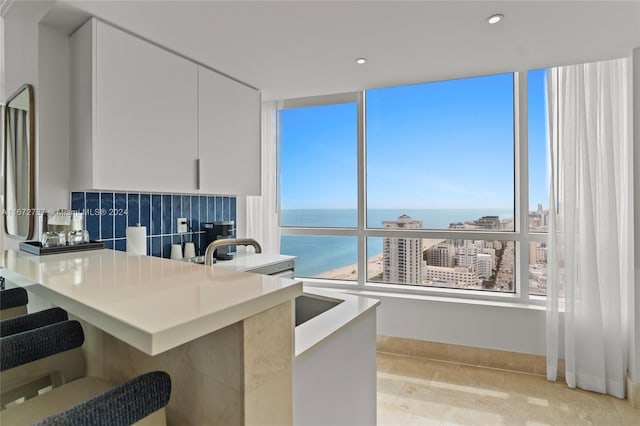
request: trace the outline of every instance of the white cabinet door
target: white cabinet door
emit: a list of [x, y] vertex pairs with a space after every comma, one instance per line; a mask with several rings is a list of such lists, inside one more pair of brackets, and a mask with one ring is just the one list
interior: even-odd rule
[[198, 99], [198, 146], [200, 162], [200, 190], [204, 193], [236, 195], [259, 195], [261, 191], [260, 107], [260, 95], [257, 91], [205, 68], [199, 66]]
[[93, 186], [100, 189], [178, 192], [196, 191], [195, 163], [197, 156], [197, 65], [185, 59], [103, 23], [97, 21], [95, 48], [94, 88], [95, 92], [95, 121], [93, 155]]

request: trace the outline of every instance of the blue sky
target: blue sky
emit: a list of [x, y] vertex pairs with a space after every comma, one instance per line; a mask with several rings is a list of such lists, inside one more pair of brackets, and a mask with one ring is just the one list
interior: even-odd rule
[[357, 208], [357, 105], [353, 103], [291, 109], [281, 111], [280, 126], [281, 150], [280, 162], [281, 200], [282, 208]]
[[529, 155], [529, 180], [530, 208], [535, 210], [540, 202], [546, 210], [547, 207], [549, 194], [548, 190], [546, 136], [546, 111], [545, 107], [546, 99], [545, 95], [546, 91], [545, 74], [545, 69], [533, 70], [528, 72], [528, 133]]
[[[489, 76], [366, 91], [367, 179], [368, 208], [509, 208], [513, 206], [514, 165], [513, 160], [513, 74]], [[357, 108], [355, 104], [333, 105], [282, 110], [280, 123], [281, 147], [281, 192], [283, 208], [355, 208], [357, 201]], [[530, 187], [532, 208], [540, 201], [546, 206], [544, 128], [544, 72], [530, 72]]]

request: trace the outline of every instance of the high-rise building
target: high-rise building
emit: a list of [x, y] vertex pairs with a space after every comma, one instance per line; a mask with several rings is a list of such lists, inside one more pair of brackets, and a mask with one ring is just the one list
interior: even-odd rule
[[529, 265], [540, 264], [547, 263], [547, 248], [545, 243], [535, 242], [529, 242]]
[[534, 229], [537, 228], [544, 228], [548, 227], [549, 223], [549, 211], [543, 209], [542, 204], [538, 204], [537, 211], [529, 211], [529, 227]]
[[492, 265], [495, 265], [496, 263], [496, 249], [491, 247], [489, 248], [484, 248], [482, 251], [483, 254], [489, 254], [491, 257]]
[[478, 253], [482, 253], [482, 252], [485, 247], [487, 243], [485, 240], [474, 240], [473, 244], [477, 247], [477, 251]]
[[486, 279], [490, 277], [492, 272], [492, 266], [493, 268], [492, 262], [491, 255], [481, 253], [477, 255], [477, 262], [478, 268], [477, 266], [478, 277]]
[[477, 262], [478, 246], [471, 241], [466, 240], [463, 246], [458, 248], [458, 253], [455, 259], [455, 266], [468, 267], [472, 268], [473, 270], [477, 270]]
[[475, 225], [479, 228], [484, 229], [500, 229], [500, 221], [499, 216], [483, 216], [475, 221]]
[[[419, 238], [399, 238], [385, 237], [383, 240], [383, 282], [417, 284], [421, 283], [422, 275], [422, 240]], [[382, 221], [383, 228], [412, 229], [421, 229], [423, 222], [420, 220], [414, 220], [407, 215], [402, 215], [395, 221]]]
[[436, 245], [432, 247], [427, 250], [427, 265], [433, 266], [446, 267], [454, 267], [455, 249], [452, 244], [441, 243]]
[[538, 263], [537, 258], [537, 243], [533, 241], [529, 241], [529, 265], [533, 265]]

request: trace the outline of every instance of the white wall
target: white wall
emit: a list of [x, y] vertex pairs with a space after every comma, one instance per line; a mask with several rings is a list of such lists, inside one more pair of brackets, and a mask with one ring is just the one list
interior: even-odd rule
[[632, 288], [630, 300], [630, 321], [629, 374], [634, 384], [640, 387], [640, 47], [634, 48], [632, 69], [633, 71], [633, 109], [632, 113], [633, 125], [633, 144], [634, 150], [633, 157], [634, 183], [633, 181], [634, 193], [634, 280], [635, 282]]
[[37, 27], [39, 22], [50, 8], [52, 1], [46, 2], [13, 2], [5, 17], [5, 94], [8, 96], [15, 92], [19, 87], [28, 82], [37, 89], [38, 64], [38, 36]]
[[440, 300], [431, 298], [407, 295], [358, 294], [382, 300], [377, 312], [377, 333], [382, 335], [501, 350], [532, 354], [544, 355], [546, 350], [545, 311], [540, 307], [525, 307], [478, 303], [472, 301]]
[[36, 95], [39, 99], [37, 110], [40, 112], [38, 122], [39, 132], [37, 154], [37, 168], [38, 172], [36, 202], [37, 208], [50, 209], [69, 208], [70, 202], [70, 169], [74, 166], [69, 163], [69, 46], [67, 34], [45, 25], [40, 24], [38, 28], [39, 42], [38, 85], [39, 89]]
[[[36, 110], [36, 124], [35, 128], [36, 146], [36, 154], [38, 150], [39, 130], [37, 123], [39, 118], [38, 97], [39, 86], [37, 80], [38, 71], [37, 67], [38, 57], [38, 39], [37, 26], [39, 21], [49, 8], [46, 3], [38, 2], [13, 2], [5, 16], [4, 30], [5, 80], [5, 96], [10, 96], [24, 84], [28, 83], [34, 86]], [[18, 240], [5, 236], [4, 247], [10, 249], [18, 247]]]
[[5, 28], [4, 20], [4, 16], [0, 14], [0, 104], [4, 104], [6, 99], [5, 84], [5, 69], [6, 67], [5, 62], [4, 45], [5, 47], [4, 36], [4, 26]]
[[[4, 114], [3, 106], [6, 99], [5, 88], [5, 61], [4, 48], [5, 44], [4, 39], [4, 16], [0, 15], [0, 117]], [[0, 252], [4, 252], [4, 215], [0, 215]], [[3, 166], [0, 166], [2, 172], [0, 172], [0, 202], [4, 207], [4, 171]], [[4, 144], [4, 120], [0, 118], [0, 143]], [[0, 165], [4, 164], [4, 153], [2, 149], [0, 156]]]
[[[69, 207], [69, 176], [68, 141], [69, 137], [68, 94], [69, 83], [67, 34], [62, 31], [39, 24], [53, 5], [55, 1], [21, 1], [12, 3], [7, 12], [4, 25], [5, 83], [5, 93], [8, 97], [26, 82], [34, 86], [35, 112], [35, 134], [36, 158], [35, 207], [39, 209]], [[14, 249], [18, 247], [19, 240], [6, 237], [4, 241], [5, 248]], [[38, 216], [36, 218], [35, 240], [40, 234]]]

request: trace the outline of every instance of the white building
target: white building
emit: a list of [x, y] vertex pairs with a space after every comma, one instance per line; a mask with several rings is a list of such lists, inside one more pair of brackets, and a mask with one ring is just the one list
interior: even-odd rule
[[529, 263], [530, 265], [547, 263], [547, 248], [544, 243], [534, 242], [529, 242]]
[[464, 245], [458, 249], [458, 253], [456, 259], [455, 266], [468, 267], [472, 268], [473, 270], [477, 270], [477, 262], [478, 246], [470, 241], [465, 241]]
[[496, 249], [494, 248], [484, 248], [482, 251], [483, 254], [487, 254], [491, 256], [492, 264], [493, 265], [497, 264], [496, 263]]
[[478, 280], [478, 273], [470, 268], [464, 267], [456, 267], [452, 268], [433, 266], [425, 266], [425, 270], [424, 274], [425, 282], [461, 283], [476, 284]]
[[[383, 239], [383, 278], [384, 282], [397, 283], [420, 283], [422, 280], [422, 240], [419, 238], [392, 238], [388, 237]], [[421, 229], [423, 222], [419, 220], [414, 220], [410, 217], [406, 215], [402, 215], [395, 221], [382, 221], [383, 228], [413, 229]]]
[[492, 272], [493, 266], [492, 262], [491, 255], [481, 253], [477, 255], [477, 269], [478, 277], [486, 279], [490, 277]]

